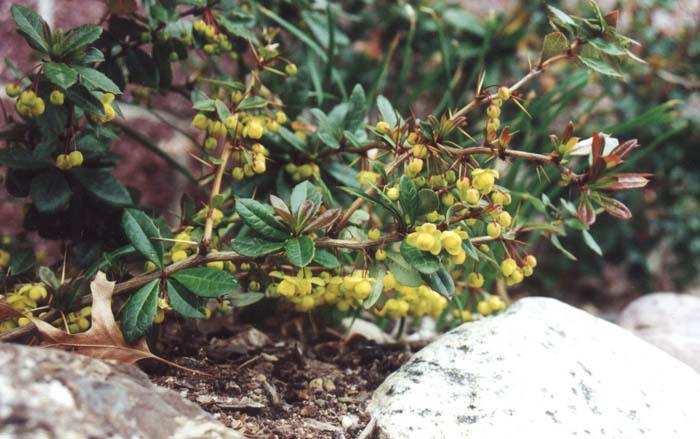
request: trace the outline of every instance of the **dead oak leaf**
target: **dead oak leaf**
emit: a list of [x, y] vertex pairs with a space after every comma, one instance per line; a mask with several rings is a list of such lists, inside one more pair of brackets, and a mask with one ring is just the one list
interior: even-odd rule
[[24, 316], [24, 314], [16, 310], [10, 306], [4, 303], [0, 302], [0, 321], [11, 319]]
[[90, 285], [92, 294], [92, 326], [87, 332], [73, 334], [67, 333], [41, 320], [34, 318], [32, 319], [44, 341], [43, 346], [71, 350], [84, 355], [104, 360], [110, 359], [132, 364], [142, 359], [151, 358], [166, 361], [151, 353], [144, 338], [132, 345], [126, 342], [118, 325], [115, 320], [111, 307], [111, 300], [116, 282], [108, 281], [104, 273], [99, 272]]

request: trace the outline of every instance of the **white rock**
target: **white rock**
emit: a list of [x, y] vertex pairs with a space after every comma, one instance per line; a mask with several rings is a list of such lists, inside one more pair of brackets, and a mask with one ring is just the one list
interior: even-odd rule
[[516, 303], [501, 315], [462, 325], [423, 349], [376, 390], [368, 408], [376, 422], [377, 438], [410, 439], [469, 438], [484, 439], [538, 438], [547, 439], [588, 438], [623, 439], [700, 439], [700, 376], [687, 366], [621, 328], [557, 301], [545, 298], [527, 298]]
[[630, 303], [619, 316], [618, 323], [623, 327], [689, 365], [700, 373], [700, 298], [686, 294], [666, 293], [654, 293], [642, 297]]

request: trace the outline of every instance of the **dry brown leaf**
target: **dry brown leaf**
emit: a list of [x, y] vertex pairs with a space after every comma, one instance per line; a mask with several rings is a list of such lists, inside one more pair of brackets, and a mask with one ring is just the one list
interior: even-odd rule
[[11, 319], [19, 317], [23, 317], [24, 315], [10, 306], [4, 303], [0, 302], [0, 321], [5, 320]]
[[131, 364], [143, 359], [151, 358], [163, 360], [150, 352], [144, 338], [132, 345], [127, 344], [115, 320], [111, 307], [111, 300], [114, 288], [116, 282], [108, 281], [104, 273], [99, 272], [90, 285], [92, 293], [92, 324], [90, 329], [84, 333], [69, 334], [39, 319], [32, 319], [44, 341], [43, 345], [47, 347], [55, 347], [74, 351], [81, 354], [101, 359], [112, 359]]

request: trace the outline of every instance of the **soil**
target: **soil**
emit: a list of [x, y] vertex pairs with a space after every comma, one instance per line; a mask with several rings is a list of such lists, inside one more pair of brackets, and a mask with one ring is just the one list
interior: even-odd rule
[[302, 320], [296, 320], [281, 328], [259, 330], [249, 325], [226, 322], [200, 322], [196, 328], [179, 325], [166, 326], [160, 337], [162, 342], [160, 355], [182, 366], [202, 372], [198, 374], [170, 367], [155, 366], [147, 370], [155, 383], [173, 389], [211, 413], [222, 422], [251, 438], [356, 438], [370, 420], [364, 409], [374, 389], [391, 373], [397, 369], [425, 344], [378, 344], [359, 335], [346, 337], [329, 329], [309, 336]]

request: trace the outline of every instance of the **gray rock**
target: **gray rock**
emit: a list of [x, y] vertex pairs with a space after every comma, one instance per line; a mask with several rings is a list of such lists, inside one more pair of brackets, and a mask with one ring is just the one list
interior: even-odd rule
[[685, 365], [619, 327], [552, 299], [544, 298], [527, 298], [517, 302], [501, 315], [462, 325], [423, 349], [382, 384], [373, 395], [368, 408], [375, 422], [375, 438], [404, 439], [472, 438], [485, 439], [537, 438], [556, 439], [581, 438], [632, 439], [700, 439], [700, 376]]
[[700, 373], [700, 298], [691, 295], [671, 293], [653, 293], [632, 301], [622, 312], [619, 317], [618, 322], [621, 326], [687, 364]]
[[98, 439], [158, 439], [162, 438], [183, 439], [207, 438], [218, 439], [239, 439], [244, 437], [215, 420], [196, 405], [184, 399], [175, 392], [153, 385], [145, 374], [132, 366], [114, 362], [105, 362], [80, 355], [57, 350], [0, 343], [0, 439]]

